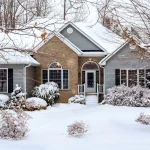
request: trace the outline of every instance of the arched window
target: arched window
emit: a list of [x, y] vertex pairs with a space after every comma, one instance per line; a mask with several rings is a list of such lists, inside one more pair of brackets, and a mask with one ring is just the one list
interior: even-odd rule
[[89, 61], [85, 63], [84, 63], [82, 67], [82, 70], [90, 70], [88, 69], [93, 70], [99, 70], [99, 69], [98, 65], [94, 62], [93, 61]]
[[59, 88], [62, 89], [68, 89], [68, 71], [67, 69], [63, 69], [61, 64], [58, 62], [54, 62], [50, 64], [48, 69], [42, 70], [42, 75], [43, 83], [49, 82], [53, 82], [52, 81], [58, 84]]
[[51, 68], [56, 69], [62, 69], [62, 67], [60, 63], [58, 62], [54, 62], [50, 64], [49, 68], [50, 68], [53, 69]]

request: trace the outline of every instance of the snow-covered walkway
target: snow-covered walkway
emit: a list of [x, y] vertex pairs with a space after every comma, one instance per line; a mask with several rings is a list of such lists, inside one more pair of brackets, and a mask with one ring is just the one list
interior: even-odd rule
[[[12, 140], [0, 140], [0, 150], [150, 150], [150, 125], [142, 125], [134, 121], [140, 113], [143, 112], [146, 114], [150, 114], [150, 108], [144, 108], [122, 107], [117, 107], [106, 105], [91, 105], [69, 104], [61, 104], [54, 107], [50, 107], [46, 110], [31, 112], [27, 112], [34, 118], [29, 121], [29, 126], [30, 130], [26, 138], [21, 140], [16, 141]], [[68, 125], [72, 123], [77, 120], [79, 121], [81, 120], [85, 121], [90, 127], [90, 129], [84, 137], [78, 138], [69, 137], [66, 131]]]

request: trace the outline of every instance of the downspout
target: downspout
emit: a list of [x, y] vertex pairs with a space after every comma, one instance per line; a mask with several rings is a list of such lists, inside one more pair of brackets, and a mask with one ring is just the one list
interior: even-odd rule
[[[30, 64], [24, 67], [24, 78], [23, 83], [24, 81], [24, 93], [27, 94], [26, 91], [26, 80], [27, 82], [26, 73], [28, 71], [26, 71], [29, 66], [30, 68], [31, 64]], [[25, 97], [26, 99], [26, 94]]]

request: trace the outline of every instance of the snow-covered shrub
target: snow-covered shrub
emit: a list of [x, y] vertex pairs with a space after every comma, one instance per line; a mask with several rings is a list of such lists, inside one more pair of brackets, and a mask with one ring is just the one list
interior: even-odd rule
[[57, 84], [53, 82], [48, 82], [44, 84], [41, 84], [41, 85], [37, 87], [37, 86], [33, 89], [32, 94], [34, 97], [38, 97], [44, 99], [47, 103], [47, 104], [52, 106], [53, 104], [57, 103], [60, 95], [59, 92], [58, 84]]
[[139, 122], [146, 125], [150, 124], [150, 115], [146, 115], [143, 113], [139, 114], [141, 115], [136, 119], [136, 122]]
[[78, 122], [79, 121], [76, 121], [70, 125], [67, 126], [67, 129], [68, 135], [73, 136], [79, 137], [84, 135], [89, 129], [89, 125], [88, 125], [82, 121]]
[[104, 102], [103, 100], [102, 104], [108, 104], [120, 106], [125, 106], [142, 107], [150, 107], [150, 89], [144, 88], [143, 88], [140, 86], [126, 87], [128, 86], [122, 85], [120, 86], [115, 86], [111, 88], [110, 87], [107, 91], [107, 95], [104, 98]]
[[7, 102], [9, 101], [9, 97], [7, 95], [1, 94], [0, 95], [0, 108], [3, 109], [7, 109]]
[[11, 98], [8, 104], [8, 105], [10, 109], [17, 109], [15, 108], [20, 109], [22, 109], [20, 108], [25, 109], [26, 105], [26, 101], [25, 96], [27, 94], [22, 92], [22, 88], [20, 86], [16, 85], [16, 87], [11, 94]]
[[68, 103], [75, 103], [86, 104], [86, 101], [84, 96], [82, 95], [76, 95], [68, 99]]
[[26, 134], [28, 130], [27, 121], [29, 118], [29, 117], [26, 113], [21, 110], [16, 111], [16, 112], [12, 110], [6, 109], [8, 110], [1, 110], [0, 113], [0, 138], [8, 139], [10, 138], [15, 139], [19, 139], [23, 138]]
[[42, 109], [46, 109], [47, 108], [47, 104], [46, 101], [40, 98], [34, 97], [30, 97], [32, 98], [28, 98], [26, 104], [26, 109], [30, 111], [38, 110]]

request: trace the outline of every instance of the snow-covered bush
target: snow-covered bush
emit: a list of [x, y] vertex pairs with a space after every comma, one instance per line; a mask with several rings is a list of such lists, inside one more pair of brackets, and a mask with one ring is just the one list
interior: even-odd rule
[[67, 129], [68, 135], [73, 136], [79, 137], [84, 135], [89, 129], [89, 125], [88, 125], [82, 121], [78, 122], [79, 121], [76, 121], [70, 125], [67, 126]]
[[139, 114], [141, 115], [136, 119], [136, 122], [139, 122], [146, 125], [150, 124], [150, 115], [146, 115], [143, 113]]
[[47, 104], [52, 106], [53, 104], [57, 103], [60, 95], [59, 92], [58, 84], [57, 84], [53, 82], [48, 82], [44, 84], [41, 84], [41, 85], [37, 87], [37, 86], [33, 89], [32, 94], [34, 97], [38, 97], [44, 99], [47, 103]]
[[0, 108], [3, 109], [7, 109], [7, 102], [9, 101], [9, 97], [7, 95], [1, 94], [0, 95]]
[[68, 99], [68, 103], [75, 103], [86, 104], [86, 101], [84, 96], [82, 95], [76, 95]]
[[126, 87], [128, 86], [122, 85], [120, 86], [116, 86], [111, 88], [107, 90], [107, 94], [104, 98], [104, 102], [103, 100], [102, 104], [108, 104], [120, 106], [125, 106], [142, 107], [150, 107], [150, 89], [144, 88], [143, 88], [140, 86]]
[[26, 109], [30, 111], [38, 110], [42, 109], [46, 109], [47, 108], [47, 104], [46, 101], [40, 98], [34, 97], [30, 97], [32, 98], [28, 98], [26, 104]]
[[22, 109], [20, 108], [25, 109], [26, 105], [26, 101], [25, 96], [27, 94], [22, 92], [22, 88], [20, 86], [16, 85], [16, 86], [12, 93], [11, 94], [11, 99], [8, 104], [8, 106], [10, 109], [14, 109], [18, 108], [16, 109]]
[[19, 139], [23, 138], [26, 134], [28, 130], [27, 121], [29, 118], [29, 117], [26, 113], [21, 110], [19, 110], [16, 112], [12, 110], [6, 109], [8, 110], [1, 110], [0, 113], [0, 138], [8, 139], [10, 138], [15, 139]]

